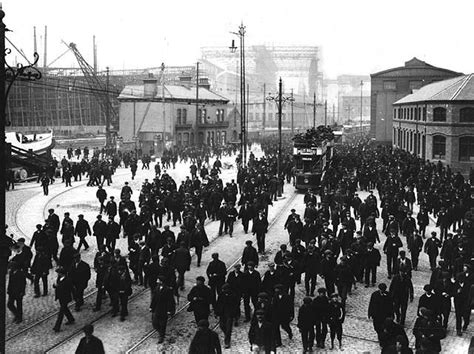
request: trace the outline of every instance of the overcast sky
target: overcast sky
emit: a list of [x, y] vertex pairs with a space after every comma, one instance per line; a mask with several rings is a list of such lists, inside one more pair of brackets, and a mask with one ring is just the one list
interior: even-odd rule
[[[467, 73], [474, 72], [473, 0], [399, 0], [395, 1], [373, 0], [276, 0], [272, 1], [262, 0], [133, 0], [2, 0], [6, 26], [12, 31], [7, 36], [31, 58], [33, 50], [33, 26], [37, 27], [39, 54], [43, 55], [43, 26], [48, 25], [48, 64], [67, 49], [60, 41], [75, 42], [87, 61], [92, 64], [92, 35], [97, 37], [99, 69], [108, 66], [114, 69], [158, 66], [163, 62], [167, 65], [192, 65], [198, 60], [201, 46], [229, 46], [233, 37], [229, 32], [236, 31], [241, 21], [247, 26], [246, 45], [259, 44], [322, 46], [323, 56], [322, 67], [326, 76], [334, 77], [340, 74], [367, 74], [398, 66], [415, 56], [434, 65]], [[77, 66], [74, 56], [69, 53], [54, 65]], [[12, 54], [6, 58], [11, 64], [18, 53]]]

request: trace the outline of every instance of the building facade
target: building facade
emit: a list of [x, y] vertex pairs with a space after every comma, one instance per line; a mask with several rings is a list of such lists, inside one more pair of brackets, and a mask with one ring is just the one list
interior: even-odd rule
[[240, 125], [240, 116], [228, 103], [228, 99], [211, 91], [207, 87], [200, 87], [196, 93], [196, 87], [189, 84], [175, 85], [158, 85], [157, 79], [145, 79], [143, 85], [127, 85], [119, 96], [120, 106], [119, 114], [120, 124], [119, 136], [124, 148], [134, 148], [141, 149], [144, 153], [161, 151], [164, 147], [180, 146], [203, 145], [213, 146], [223, 145], [239, 139]]
[[453, 170], [460, 171], [464, 174], [468, 174], [470, 169], [474, 164], [474, 74], [462, 76], [427, 85], [414, 93], [395, 102], [393, 106], [393, 145], [430, 161], [439, 161], [450, 166]]
[[379, 143], [390, 143], [392, 140], [392, 119], [393, 103], [410, 94], [414, 91], [428, 84], [462, 75], [461, 73], [433, 66], [416, 58], [406, 61], [404, 66], [386, 70], [377, 73], [371, 74], [371, 110], [370, 114], [371, 122], [371, 137], [376, 139]]

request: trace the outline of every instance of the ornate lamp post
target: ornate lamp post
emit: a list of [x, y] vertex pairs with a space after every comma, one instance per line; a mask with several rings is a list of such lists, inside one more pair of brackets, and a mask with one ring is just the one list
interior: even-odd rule
[[[5, 127], [11, 124], [6, 118], [6, 106], [8, 94], [13, 84], [17, 79], [34, 81], [41, 79], [41, 72], [35, 67], [39, 58], [38, 54], [34, 52], [34, 62], [27, 66], [19, 64], [15, 67], [11, 67], [6, 63], [5, 56], [11, 53], [11, 50], [5, 48], [5, 34], [8, 30], [3, 22], [5, 14], [0, 5], [0, 187], [0, 286], [0, 353], [5, 353], [5, 330], [6, 310], [5, 306], [6, 298], [6, 277], [9, 255], [10, 257], [10, 247], [12, 244], [12, 239], [6, 235], [6, 229], [7, 227], [5, 218], [6, 210], [5, 190], [6, 178], [6, 168], [8, 164], [7, 153], [7, 146], [5, 140]], [[7, 87], [7, 81], [9, 82]]]
[[273, 96], [270, 92], [266, 99], [269, 101], [273, 101], [277, 103], [278, 107], [278, 130], [279, 138], [278, 151], [277, 168], [277, 172], [278, 178], [280, 175], [281, 163], [282, 141], [282, 104], [287, 101], [294, 102], [293, 95], [288, 96], [284, 96], [282, 92], [282, 80], [280, 77], [279, 82], [279, 90], [278, 94], [274, 95]]
[[[242, 164], [246, 165], [247, 145], [246, 112], [246, 96], [245, 73], [245, 38], [246, 28], [242, 23], [239, 27], [239, 32], [231, 32], [239, 37], [240, 41], [240, 83], [241, 113], [241, 150]], [[232, 44], [229, 48], [232, 53], [236, 53], [237, 48], [233, 39]]]

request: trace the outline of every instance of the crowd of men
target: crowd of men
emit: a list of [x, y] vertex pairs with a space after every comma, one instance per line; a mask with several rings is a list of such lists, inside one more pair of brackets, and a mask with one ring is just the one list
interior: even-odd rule
[[[62, 222], [52, 209], [44, 225], [38, 224], [29, 248], [20, 238], [13, 247], [8, 293], [8, 307], [15, 315], [15, 321], [22, 322], [21, 306], [27, 276], [35, 283], [35, 296], [41, 296], [39, 281], [43, 281], [43, 296], [48, 292], [47, 276], [54, 260], [57, 265], [58, 278], [54, 285], [60, 305], [55, 331], [59, 331], [64, 315], [70, 324], [75, 321], [67, 305], [74, 298], [77, 312], [81, 309], [91, 270], [95, 269], [97, 294], [94, 311], [99, 311], [106, 292], [112, 304], [112, 316], [120, 315], [122, 321], [126, 319], [133, 281], [152, 290], [152, 321], [162, 343], [165, 337], [167, 321], [177, 308], [175, 298], [184, 288], [185, 274], [191, 267], [191, 248], [195, 251], [199, 267], [203, 249], [210, 244], [205, 228], [207, 220], [219, 222], [219, 236], [227, 233], [231, 238], [236, 220], [241, 219], [244, 232], [256, 235], [256, 248], [249, 239], [242, 251], [241, 260], [229, 273], [225, 264], [215, 252], [205, 272], [186, 296], [199, 328], [191, 344], [190, 352], [220, 352], [219, 336], [208, 327], [211, 309], [219, 319], [226, 349], [231, 346], [232, 327], [239, 324], [242, 301], [244, 322], [251, 322], [248, 334], [251, 349], [263, 352], [275, 351], [282, 344], [280, 327], [293, 339], [290, 323], [296, 319], [305, 351], [325, 347], [328, 331], [332, 349], [336, 339], [342, 348], [343, 325], [349, 296], [359, 283], [368, 288], [377, 286], [368, 303], [368, 317], [372, 320], [382, 351], [387, 353], [410, 352], [405, 324], [408, 301], [414, 301], [412, 275], [419, 270], [419, 256], [423, 252], [429, 256], [431, 272], [420, 298], [413, 333], [416, 338], [415, 349], [420, 352], [439, 352], [446, 333], [453, 300], [456, 320], [456, 333], [461, 336], [468, 327], [473, 294], [472, 258], [474, 230], [471, 190], [474, 181], [466, 181], [462, 175], [452, 173], [448, 167], [427, 162], [401, 151], [362, 143], [340, 147], [318, 190], [310, 190], [305, 194], [300, 216], [293, 208], [284, 226], [288, 233], [288, 243], [282, 245], [265, 272], [257, 270], [261, 255], [266, 253], [265, 240], [268, 229], [268, 208], [283, 194], [284, 179], [291, 180], [290, 156], [285, 152], [280, 176], [276, 174], [276, 144], [270, 140], [261, 146], [266, 155], [258, 160], [252, 153], [245, 168], [237, 157], [239, 167], [236, 179], [224, 185], [220, 175], [222, 164], [218, 155], [211, 167], [206, 154], [183, 150], [180, 154], [169, 152], [154, 166], [156, 177], [151, 181], [145, 180], [139, 192], [138, 208], [131, 199], [133, 191], [127, 183], [123, 186], [118, 206], [112, 196], [108, 197], [99, 178], [96, 195], [100, 204], [100, 213], [92, 226], [82, 217], [74, 224], [67, 212]], [[179, 160], [190, 162], [189, 176], [179, 184], [165, 171]], [[92, 266], [81, 260], [80, 247], [89, 247], [85, 238], [91, 235], [96, 237], [98, 251]], [[127, 257], [114, 247], [120, 234], [127, 238], [129, 252]], [[306, 296], [295, 314], [295, 290], [303, 285]], [[386, 282], [379, 279], [382, 252], [387, 260]], [[426, 229], [432, 218], [436, 220], [437, 231], [426, 236]], [[136, 172], [136, 160], [126, 158], [133, 177]], [[175, 235], [168, 223], [180, 224], [180, 232]], [[316, 288], [318, 275], [324, 280], [324, 287]], [[59, 254], [58, 234], [62, 234], [63, 246]], [[381, 231], [376, 222], [380, 217], [383, 225]], [[362, 191], [368, 192], [368, 197], [361, 200]], [[387, 237], [382, 245], [380, 231]], [[75, 236], [79, 237], [79, 245], [74, 247]], [[108, 221], [101, 220], [104, 213]]]

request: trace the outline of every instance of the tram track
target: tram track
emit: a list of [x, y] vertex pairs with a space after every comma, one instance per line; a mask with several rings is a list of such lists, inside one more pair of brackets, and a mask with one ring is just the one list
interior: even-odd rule
[[[298, 195], [296, 191], [292, 195], [285, 203], [278, 212], [269, 224], [268, 231], [273, 228], [276, 223], [287, 209], [286, 206], [292, 203]], [[154, 329], [148, 332], [134, 344], [126, 351], [127, 354], [137, 352], [142, 344], [155, 335], [158, 332]], [[168, 324], [172, 321], [177, 319], [180, 314], [184, 312], [188, 307], [191, 302], [187, 301], [175, 312], [175, 314], [168, 319]], [[233, 260], [231, 264], [226, 268], [228, 273], [234, 266], [236, 264], [241, 261], [241, 255]], [[220, 323], [219, 322], [218, 321], [211, 327], [216, 330]]]
[[[24, 328], [14, 333], [6, 338], [6, 342], [10, 341], [15, 338], [25, 333], [31, 329], [38, 326], [47, 321], [58, 314], [59, 310], [54, 310], [41, 318], [28, 325]], [[45, 216], [48, 209], [52, 202], [56, 199], [73, 190], [84, 186], [89, 181], [83, 181], [83, 183], [64, 190], [60, 192], [47, 201], [44, 206], [42, 211], [42, 215]], [[21, 207], [15, 211], [15, 222], [17, 226], [18, 231], [22, 234], [17, 236], [23, 236], [26, 239], [31, 239], [20, 225], [22, 224], [18, 221], [18, 217]], [[96, 294], [98, 290], [93, 290], [85, 294], [84, 299], [85, 300]], [[67, 307], [72, 308], [75, 306], [75, 302], [73, 302]], [[122, 176], [123, 174], [117, 175]]]

